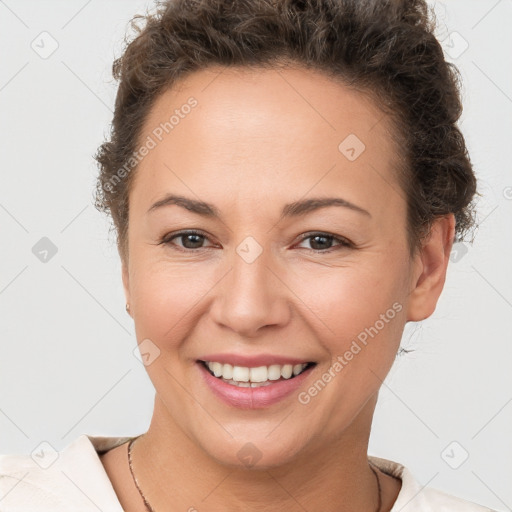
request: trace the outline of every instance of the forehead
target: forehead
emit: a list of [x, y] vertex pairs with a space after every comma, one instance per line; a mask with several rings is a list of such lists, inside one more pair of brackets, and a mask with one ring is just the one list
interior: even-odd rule
[[[193, 110], [208, 118], [208, 126], [222, 128], [224, 132], [231, 127], [233, 138], [239, 131], [242, 120], [246, 129], [259, 129], [259, 135], [271, 134], [283, 127], [304, 129], [299, 122], [306, 121], [312, 130], [323, 132], [336, 132], [339, 137], [344, 131], [351, 130], [362, 138], [372, 132], [372, 137], [390, 129], [389, 117], [382, 112], [371, 95], [360, 89], [350, 88], [340, 81], [334, 81], [319, 71], [302, 68], [264, 68], [212, 66], [206, 69], [189, 73], [158, 96], [146, 118], [144, 132], [169, 119], [175, 111], [183, 108], [192, 95], [199, 103]], [[198, 131], [199, 136], [204, 135], [204, 131]], [[287, 133], [280, 132], [281, 138]], [[196, 130], [202, 127], [195, 126]]]
[[146, 118], [140, 140], [154, 139], [155, 146], [139, 165], [136, 181], [146, 182], [145, 190], [151, 195], [173, 182], [182, 188], [178, 178], [184, 176], [196, 194], [215, 196], [215, 183], [218, 179], [224, 192], [229, 188], [241, 195], [245, 184], [248, 193], [284, 185], [302, 195], [322, 178], [316, 188], [326, 190], [339, 186], [341, 179], [354, 189], [363, 188], [381, 191], [384, 182], [396, 181], [393, 174], [398, 153], [395, 148], [391, 120], [378, 107], [373, 98], [330, 79], [319, 72], [300, 68], [268, 69], [214, 67], [191, 73], [158, 96]]

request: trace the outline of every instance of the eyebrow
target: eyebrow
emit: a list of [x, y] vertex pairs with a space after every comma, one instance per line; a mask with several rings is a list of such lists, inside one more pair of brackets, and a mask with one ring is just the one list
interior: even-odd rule
[[[328, 197], [326, 198], [312, 198], [293, 202], [285, 205], [282, 210], [280, 218], [297, 217], [325, 207], [333, 206], [344, 207], [363, 214], [371, 218], [370, 212], [344, 199], [335, 197]], [[148, 213], [165, 206], [176, 205], [186, 209], [191, 212], [205, 217], [216, 218], [221, 218], [221, 213], [213, 204], [178, 195], [168, 194], [165, 197], [157, 201], [149, 208]]]

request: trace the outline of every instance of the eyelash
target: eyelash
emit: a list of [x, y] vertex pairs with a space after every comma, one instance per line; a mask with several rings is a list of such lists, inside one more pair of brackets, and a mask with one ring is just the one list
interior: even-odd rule
[[[323, 232], [309, 232], [301, 235], [299, 243], [307, 239], [316, 237], [318, 236], [330, 239], [340, 244], [325, 250], [312, 249], [304, 248], [307, 250], [318, 254], [322, 253], [324, 254], [333, 252], [342, 248], [353, 248], [354, 244], [347, 239]], [[157, 245], [173, 245], [175, 249], [185, 252], [195, 252], [201, 249], [208, 249], [212, 247], [201, 247], [194, 249], [187, 249], [171, 243], [175, 238], [184, 237], [188, 235], [197, 235], [208, 239], [207, 235], [197, 230], [186, 230], [168, 234], [163, 237]]]

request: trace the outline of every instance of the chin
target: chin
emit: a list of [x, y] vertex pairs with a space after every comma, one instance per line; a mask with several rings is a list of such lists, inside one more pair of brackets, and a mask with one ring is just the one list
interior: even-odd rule
[[265, 432], [257, 436], [250, 436], [246, 435], [235, 438], [223, 439], [217, 442], [210, 436], [206, 439], [198, 439], [198, 443], [207, 455], [221, 465], [234, 469], [265, 470], [283, 466], [292, 463], [303, 445], [298, 443], [291, 434], [284, 443], [278, 437], [271, 439]]

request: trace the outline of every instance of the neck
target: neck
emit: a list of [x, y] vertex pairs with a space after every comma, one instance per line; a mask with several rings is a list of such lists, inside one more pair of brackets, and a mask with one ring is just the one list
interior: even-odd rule
[[154, 413], [149, 430], [134, 444], [132, 452], [135, 475], [146, 498], [156, 512], [169, 511], [169, 503], [173, 504], [173, 510], [199, 511], [204, 510], [229, 512], [242, 510], [249, 512], [285, 509], [289, 511], [320, 510], [327, 512], [346, 512], [356, 510], [363, 512], [376, 512], [379, 498], [377, 480], [368, 463], [367, 450], [372, 416], [375, 405], [374, 399], [369, 401], [355, 420], [341, 435], [335, 436], [327, 443], [312, 443], [291, 460], [277, 466], [261, 467], [228, 466], [212, 458], [181, 430], [168, 414], [163, 404], [156, 394]]

